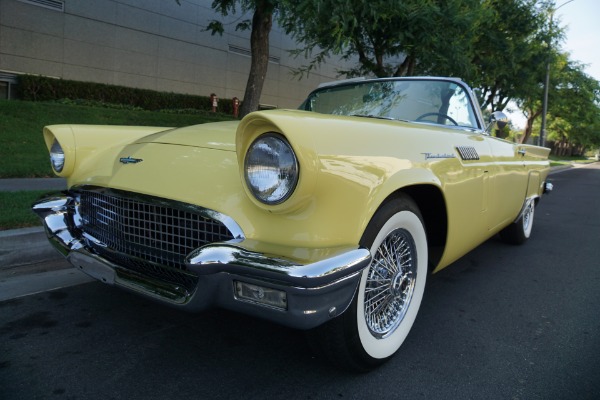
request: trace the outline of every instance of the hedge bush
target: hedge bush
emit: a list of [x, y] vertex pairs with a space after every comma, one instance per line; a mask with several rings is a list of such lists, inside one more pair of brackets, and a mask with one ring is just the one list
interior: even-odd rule
[[[180, 109], [212, 110], [209, 96], [200, 96], [163, 92], [97, 83], [76, 81], [29, 75], [23, 75], [19, 77], [18, 92], [18, 97], [23, 100], [34, 101], [53, 101], [65, 99], [95, 101], [112, 104], [121, 104], [153, 111], [159, 110]], [[232, 99], [220, 99], [218, 111], [222, 113], [232, 114]]]

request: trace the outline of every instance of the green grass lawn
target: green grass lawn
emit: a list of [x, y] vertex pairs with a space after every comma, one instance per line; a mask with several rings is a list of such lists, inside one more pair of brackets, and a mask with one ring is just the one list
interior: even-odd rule
[[31, 210], [31, 205], [44, 194], [48, 191], [19, 191], [17, 192], [0, 192], [0, 203], [2, 206], [2, 210], [0, 213], [0, 230], [4, 230], [18, 228], [42, 225], [39, 219]]
[[566, 166], [574, 164], [572, 163], [582, 164], [595, 162], [595, 160], [580, 156], [574, 157], [559, 157], [550, 155], [550, 164], [552, 167], [557, 166]]

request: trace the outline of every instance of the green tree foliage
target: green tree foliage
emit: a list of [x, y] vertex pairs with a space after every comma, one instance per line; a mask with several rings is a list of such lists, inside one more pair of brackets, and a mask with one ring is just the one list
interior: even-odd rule
[[349, 77], [366, 75], [385, 76], [401, 76], [428, 73], [432, 72], [457, 75], [455, 71], [464, 72], [470, 68], [469, 59], [463, 56], [469, 53], [477, 27], [478, 0], [370, 0], [291, 0], [282, 2], [280, 21], [286, 32], [305, 45], [293, 53], [312, 59], [311, 63], [295, 71], [301, 76], [309, 73], [332, 55], [340, 56], [346, 60], [358, 59], [355, 68], [338, 72]]
[[[546, 10], [548, 6], [536, 0], [378, 0], [372, 1], [352, 0], [289, 0], [282, 9], [281, 21], [287, 32], [305, 45], [294, 53], [312, 57], [312, 62], [297, 71], [300, 75], [308, 73], [333, 54], [357, 62], [354, 68], [338, 72], [347, 76], [373, 75], [378, 77], [422, 74], [460, 77], [481, 89], [482, 106], [500, 110], [527, 88], [539, 84], [543, 71], [539, 70], [543, 63], [545, 55], [543, 44], [548, 35]], [[562, 33], [555, 28], [552, 32], [556, 37]]]
[[600, 83], [585, 73], [581, 64], [569, 60], [561, 64], [560, 70], [556, 71], [557, 76], [553, 76], [551, 90], [553, 96], [550, 105], [549, 139], [559, 142], [585, 146], [600, 146]]
[[[544, 84], [547, 65], [551, 69], [550, 73], [553, 77], [552, 82], [557, 82], [562, 78], [558, 73], [567, 61], [564, 54], [561, 55], [557, 50], [546, 46], [544, 54], [536, 68], [532, 68], [532, 74], [531, 79], [523, 81], [523, 89], [513, 99], [526, 118], [526, 122], [520, 142], [527, 143], [533, 134], [534, 128], [534, 122], [542, 115], [543, 109], [543, 98]], [[556, 92], [549, 90], [549, 104], [555, 105], [558, 99]]]
[[548, 43], [558, 40], [562, 34], [561, 29], [550, 29], [547, 16], [547, 5], [536, 0], [483, 0], [481, 4], [479, 30], [472, 47], [471, 62], [473, 64], [472, 75], [463, 77], [480, 90], [480, 100], [482, 108], [490, 108], [494, 110], [503, 110], [509, 102], [534, 93], [540, 93], [541, 83], [544, 79], [546, 62], [548, 55]]

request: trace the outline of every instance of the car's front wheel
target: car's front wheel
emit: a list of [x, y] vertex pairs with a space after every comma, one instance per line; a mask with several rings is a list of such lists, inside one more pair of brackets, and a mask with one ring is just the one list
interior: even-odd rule
[[344, 368], [362, 371], [369, 370], [386, 361], [396, 352], [404, 341], [414, 322], [423, 296], [427, 273], [427, 243], [425, 230], [418, 208], [409, 197], [399, 197], [388, 202], [376, 213], [365, 231], [360, 243], [371, 250], [372, 261], [369, 267], [363, 271], [357, 293], [350, 307], [345, 313], [311, 333], [319, 351], [324, 353], [335, 363]]

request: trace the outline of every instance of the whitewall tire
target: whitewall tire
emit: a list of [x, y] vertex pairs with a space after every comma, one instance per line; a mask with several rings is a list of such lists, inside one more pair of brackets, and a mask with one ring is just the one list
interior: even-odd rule
[[423, 297], [428, 270], [428, 254], [426, 233], [419, 210], [415, 203], [408, 196], [400, 196], [385, 203], [376, 213], [365, 230], [360, 245], [370, 249], [372, 257], [371, 265], [363, 271], [357, 293], [350, 307], [340, 316], [311, 332], [309, 337], [317, 351], [324, 354], [340, 367], [357, 371], [367, 371], [383, 363], [396, 353], [406, 338], [414, 322]]
[[358, 331], [361, 343], [366, 353], [374, 359], [385, 359], [394, 354], [404, 341], [414, 322], [423, 296], [427, 272], [427, 242], [422, 222], [417, 215], [405, 209], [393, 215], [384, 225], [375, 239], [370, 250], [373, 258], [370, 267], [363, 272], [359, 288], [357, 300], [358, 305], [356, 314]]
[[527, 203], [524, 208], [520, 217], [514, 222], [505, 228], [500, 233], [500, 238], [506, 243], [517, 245], [525, 243], [531, 235], [533, 226], [535, 211], [535, 200], [531, 199]]

